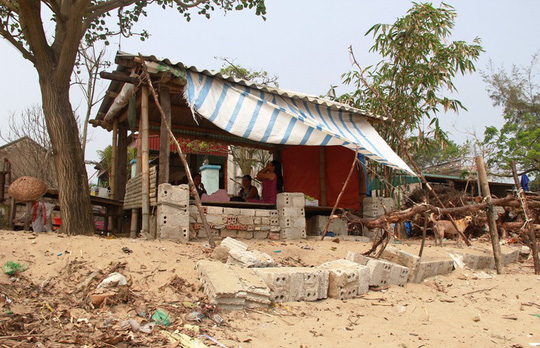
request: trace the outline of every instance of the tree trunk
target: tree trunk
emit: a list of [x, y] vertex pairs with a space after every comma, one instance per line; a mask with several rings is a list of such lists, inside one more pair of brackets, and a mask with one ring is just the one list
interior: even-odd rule
[[69, 99], [69, 80], [58, 82], [54, 80], [55, 73], [51, 72], [40, 72], [40, 85], [42, 94], [43, 108], [49, 134], [53, 148], [56, 171], [58, 180], [59, 200], [61, 211], [61, 231], [71, 235], [88, 234], [94, 233], [94, 226], [89, 194], [88, 181], [79, 135], [78, 126], [75, 119]]

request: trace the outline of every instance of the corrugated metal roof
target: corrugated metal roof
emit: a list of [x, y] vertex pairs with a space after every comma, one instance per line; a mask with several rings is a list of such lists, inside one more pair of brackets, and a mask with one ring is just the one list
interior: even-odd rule
[[[308, 102], [321, 105], [338, 110], [349, 112], [358, 115], [372, 118], [380, 120], [386, 120], [386, 117], [381, 116], [370, 113], [364, 110], [359, 109], [340, 103], [326, 99], [302, 93], [255, 83], [205, 69], [200, 69], [191, 65], [186, 65], [181, 62], [173, 62], [167, 58], [159, 58], [153, 55], [149, 56], [142, 56], [146, 60], [151, 61], [195, 72], [222, 79], [234, 83], [256, 89], [266, 92], [289, 98]], [[120, 51], [119, 51], [116, 57], [118, 59], [131, 59], [140, 56]]]

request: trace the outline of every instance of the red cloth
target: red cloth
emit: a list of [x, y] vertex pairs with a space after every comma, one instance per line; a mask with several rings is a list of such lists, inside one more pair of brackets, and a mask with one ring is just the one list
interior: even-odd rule
[[[301, 192], [319, 200], [319, 205], [322, 205], [321, 198], [320, 169], [320, 148], [313, 146], [292, 146], [282, 150], [282, 158], [285, 192]], [[346, 179], [355, 153], [351, 150], [340, 146], [328, 146], [323, 149], [325, 154], [326, 164], [325, 170], [326, 178], [327, 205], [333, 207]], [[359, 181], [358, 170], [355, 170], [343, 195], [338, 206], [342, 208], [360, 209], [359, 188]]]

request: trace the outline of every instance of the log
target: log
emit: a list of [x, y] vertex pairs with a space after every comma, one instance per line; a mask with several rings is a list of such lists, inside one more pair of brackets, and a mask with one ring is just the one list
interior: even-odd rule
[[483, 156], [478, 156], [475, 158], [477, 171], [482, 193], [483, 199], [487, 203], [488, 207], [486, 211], [488, 218], [489, 233], [490, 233], [495, 263], [495, 267], [498, 274], [503, 274], [503, 263], [496, 222], [497, 217], [495, 215], [491, 206], [491, 202], [492, 200], [486, 170], [484, 164]]
[[142, 219], [141, 234], [145, 235], [150, 232], [149, 212], [150, 214], [149, 201], [149, 124], [149, 92], [147, 87], [143, 87], [141, 97], [141, 121], [142, 131], [139, 140], [140, 138], [142, 144], [141, 163], [142, 173], [141, 171], [142, 179]]

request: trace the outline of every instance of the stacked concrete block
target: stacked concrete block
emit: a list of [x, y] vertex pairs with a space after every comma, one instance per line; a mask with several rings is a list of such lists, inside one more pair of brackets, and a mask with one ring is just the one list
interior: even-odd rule
[[[306, 227], [305, 212], [304, 208], [305, 204], [305, 199], [303, 193], [281, 193], [277, 195], [277, 200], [276, 204], [277, 208], [277, 214], [273, 216], [270, 216], [270, 224], [274, 226], [279, 225], [280, 229], [280, 237], [283, 239], [297, 239], [306, 238]], [[270, 231], [274, 233], [279, 231]]]
[[416, 269], [420, 261], [421, 260], [419, 256], [411, 254], [407, 252], [392, 246], [387, 246], [382, 254], [382, 258], [388, 261], [404, 266], [408, 268], [412, 271]]
[[157, 226], [160, 239], [179, 241], [188, 241], [190, 236], [189, 233], [190, 220], [189, 205], [189, 190], [187, 185], [181, 185], [175, 186], [168, 184], [161, 184], [158, 188]]
[[197, 263], [197, 269], [205, 291], [211, 303], [216, 305], [223, 310], [240, 310], [247, 308], [266, 306], [270, 305], [270, 291], [263, 280], [252, 269], [244, 269], [216, 262], [202, 260]]
[[[486, 253], [485, 255], [469, 254], [459, 251], [452, 252], [452, 253], [460, 256], [465, 266], [471, 269], [495, 269], [495, 261], [493, 255], [490, 253]], [[502, 257], [503, 265], [507, 266], [512, 263], [518, 262], [519, 258], [519, 250], [515, 250], [507, 251], [501, 251]]]
[[369, 286], [375, 286], [394, 285], [403, 286], [406, 284], [408, 279], [410, 270], [406, 267], [384, 260], [376, 259], [365, 256], [361, 253], [349, 251], [346, 257], [347, 260], [367, 266], [369, 269], [370, 275]]
[[[329, 216], [321, 215], [316, 215], [306, 220], [306, 230], [308, 235], [319, 235], [324, 229], [329, 220]], [[348, 230], [347, 223], [346, 219], [341, 218], [331, 219], [331, 221], [328, 228], [328, 232], [333, 232], [337, 236], [345, 236], [348, 234]]]
[[304, 267], [283, 267], [277, 268], [254, 269], [270, 288], [271, 295], [271, 299], [275, 302], [310, 301], [327, 298], [329, 282], [329, 271], [325, 269], [320, 269]]
[[363, 216], [366, 218], [376, 218], [381, 216], [385, 214], [385, 207], [388, 212], [393, 210], [395, 206], [393, 198], [377, 197], [366, 197], [363, 201]]
[[319, 268], [329, 270], [329, 278], [328, 297], [343, 299], [349, 299], [365, 293], [369, 290], [369, 283], [370, 275], [369, 268], [354, 262], [342, 259], [321, 264]]
[[424, 279], [435, 276], [447, 274], [453, 271], [454, 267], [454, 261], [450, 259], [448, 260], [420, 261], [416, 269], [411, 274], [409, 277], [409, 282], [416, 283], [421, 283]]

